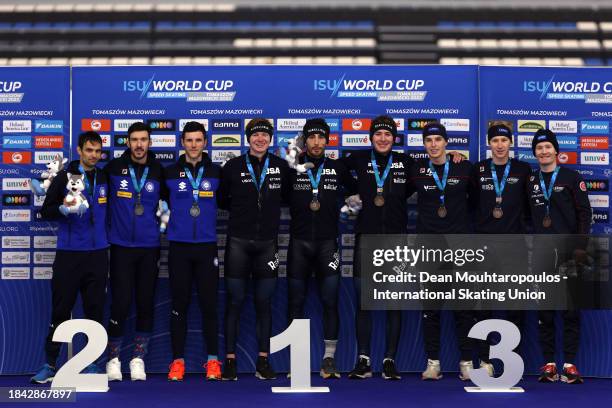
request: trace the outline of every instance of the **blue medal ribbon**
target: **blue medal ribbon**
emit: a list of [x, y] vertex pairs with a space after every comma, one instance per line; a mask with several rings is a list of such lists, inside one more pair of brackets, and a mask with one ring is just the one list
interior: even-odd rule
[[98, 168], [94, 167], [94, 175], [93, 179], [94, 179], [93, 189], [90, 188], [91, 186], [88, 179], [87, 175], [81, 163], [78, 168], [81, 174], [84, 175], [84, 182], [86, 189], [87, 194], [92, 198], [92, 201], [95, 197], [95, 193], [97, 185], [97, 169]]
[[316, 180], [313, 176], [311, 169], [307, 169], [307, 173], [310, 180], [310, 182], [313, 188], [313, 194], [316, 198], [318, 194], [318, 186], [320, 183], [323, 167], [324, 169], [325, 161], [325, 157], [322, 162], [317, 171], [316, 178]]
[[441, 207], [445, 207], [445, 188], [447, 184], [448, 177], [449, 171], [449, 167], [450, 165], [448, 159], [445, 163], [444, 168], [443, 178], [441, 182], [438, 175], [431, 161], [428, 162], [429, 168], [431, 172], [435, 182], [438, 188], [442, 193], [440, 196], [440, 203]]
[[546, 201], [546, 215], [550, 215], [550, 199], [552, 195], [554, 189], [554, 185], [558, 174], [560, 169], [561, 168], [557, 166], [554, 171], [552, 175], [550, 183], [548, 189], [546, 187], [543, 175], [541, 169], [539, 172], [540, 184], [544, 197]]
[[261, 172], [259, 181], [258, 181], [249, 157], [248, 153], [245, 155], [246, 159], [246, 164], [251, 176], [251, 178], [256, 187], [257, 191], [260, 192], [265, 180], [269, 164], [269, 156], [267, 156], [263, 167]]
[[388, 161], [385, 169], [383, 173], [382, 177], [380, 176], [377, 163], [375, 157], [373, 149], [371, 152], [371, 164], [374, 171], [377, 187], [377, 194], [382, 195], [384, 183], [389, 174], [390, 170], [392, 166], [393, 159], [393, 155], [391, 152], [389, 155]]
[[506, 163], [501, 183], [499, 182], [494, 162], [491, 159], [491, 172], [494, 186], [496, 194], [496, 203], [500, 205], [503, 191], [505, 187], [510, 170], [511, 165], [510, 160]]
[[185, 166], [184, 165], [184, 169], [193, 189], [192, 191], [194, 204], [196, 206], [199, 199], [199, 189], [200, 183], [202, 179], [204, 170], [204, 166], [199, 167], [197, 178], [194, 180], [190, 170]]
[[148, 176], [149, 168], [148, 166], [145, 167], [143, 173], [139, 182], [137, 182], [136, 178], [135, 171], [132, 165], [130, 163], [129, 168], [129, 169], [133, 187], [139, 197], [140, 193], [146, 182], [147, 176]]

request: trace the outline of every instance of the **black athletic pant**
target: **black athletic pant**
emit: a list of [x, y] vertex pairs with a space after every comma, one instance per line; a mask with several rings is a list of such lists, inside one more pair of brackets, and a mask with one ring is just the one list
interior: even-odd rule
[[276, 285], [279, 264], [276, 240], [257, 241], [232, 237], [228, 237], [224, 259], [224, 274], [227, 297], [225, 317], [225, 338], [227, 354], [235, 354], [239, 328], [241, 308], [247, 293], [248, 282], [251, 275], [254, 282], [254, 299], [256, 315], [256, 336], [260, 352], [269, 353], [272, 322], [271, 304]]
[[[460, 350], [461, 360], [472, 361], [474, 351], [477, 351], [480, 359], [484, 361], [488, 361], [487, 342], [468, 337], [469, 330], [479, 321], [483, 320], [480, 312], [476, 311], [453, 311], [455, 322], [455, 332]], [[423, 323], [425, 350], [428, 359], [436, 360], [440, 360], [440, 338], [441, 334], [440, 321], [441, 310], [429, 310], [423, 312]]]
[[55, 329], [63, 322], [69, 320], [79, 292], [81, 293], [85, 318], [92, 320], [102, 324], [108, 272], [108, 253], [106, 249], [92, 251], [73, 251], [57, 250], [53, 268], [53, 274], [51, 282], [52, 294], [52, 310], [51, 323], [45, 347], [47, 361], [49, 365], [55, 366], [62, 343], [52, 342]]
[[160, 252], [159, 247], [149, 248], [131, 248], [112, 245], [110, 253], [110, 283], [112, 298], [110, 321], [108, 327], [109, 337], [121, 337], [123, 333], [123, 324], [129, 313], [133, 295], [135, 295], [136, 307], [136, 332], [152, 332], [153, 327], [154, 301], [155, 290], [158, 276], [158, 263]]
[[[560, 311], [561, 316], [563, 323], [563, 340], [564, 362], [574, 365], [579, 346], [580, 324], [580, 311], [572, 310], [567, 311]], [[546, 363], [555, 361], [554, 357], [555, 353], [555, 311], [538, 311], [539, 327], [539, 336], [543, 354]]]
[[337, 240], [327, 240], [315, 241], [295, 239], [291, 239], [288, 250], [287, 276], [288, 280], [288, 301], [289, 323], [294, 319], [304, 318], [304, 306], [309, 279], [313, 268], [323, 309], [323, 332], [325, 340], [337, 340], [339, 324], [338, 303], [338, 293], [340, 278], [340, 270]]
[[217, 247], [216, 242], [210, 243], [193, 243], [169, 242], [169, 277], [172, 300], [172, 309], [170, 319], [170, 325], [173, 355], [173, 359], [184, 358], [184, 351], [187, 332], [187, 315], [192, 293], [192, 283], [195, 281], [202, 321], [203, 333], [207, 355], [218, 355], [218, 345], [217, 341], [218, 333], [217, 302], [218, 280]]

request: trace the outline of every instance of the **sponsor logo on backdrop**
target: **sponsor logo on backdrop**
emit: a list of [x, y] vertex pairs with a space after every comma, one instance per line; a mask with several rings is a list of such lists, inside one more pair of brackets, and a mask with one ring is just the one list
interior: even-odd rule
[[156, 148], [161, 147], [176, 147], [176, 135], [172, 134], [169, 135], [151, 134], [152, 147]]
[[36, 264], [53, 264], [53, 263], [55, 259], [55, 252], [34, 252], [34, 256], [33, 263]]
[[361, 118], [355, 118], [353, 119], [342, 119], [342, 130], [350, 132], [359, 131], [369, 131], [371, 122], [371, 119]]
[[160, 161], [164, 161], [168, 162], [168, 161], [172, 162], [176, 160], [176, 153], [173, 151], [152, 151], [154, 150], [150, 151], [153, 153], [156, 159]]
[[149, 78], [142, 80], [126, 80], [122, 81], [122, 88], [123, 92], [137, 93], [140, 94], [140, 99], [144, 98], [163, 99], [185, 99], [191, 102], [210, 102], [233, 101], [236, 91], [230, 91], [234, 85], [233, 80], [195, 80], [187, 79], [173, 80], [159, 79], [155, 80], [155, 74]]
[[341, 124], [339, 119], [334, 119], [325, 119], [327, 123], [330, 128], [330, 132], [339, 132], [341, 128]]
[[335, 147], [339, 146], [339, 135], [336, 133], [330, 133], [329, 137], [329, 141], [327, 145], [327, 146], [331, 147]]
[[30, 279], [30, 267], [2, 267], [1, 272], [3, 280], [20, 279], [26, 280]]
[[580, 158], [581, 164], [588, 165], [609, 165], [609, 152], [602, 153], [586, 152], [581, 152]]
[[428, 154], [425, 152], [407, 151], [406, 150], [406, 154], [410, 157], [415, 160], [428, 158]]
[[279, 118], [281, 119], [277, 119], [277, 123], [276, 128], [277, 131], [302, 131], [303, 127], [306, 122], [306, 118], [292, 119], [285, 119]]
[[408, 121], [408, 130], [423, 130], [423, 129], [427, 123], [433, 122], [437, 122], [437, 119], [433, 118], [409, 118]]
[[470, 119], [455, 119], [443, 118], [439, 120], [441, 124], [444, 125], [447, 131], [453, 131], [468, 132], [470, 129]]
[[108, 150], [103, 150], [101, 151], [100, 162], [106, 162], [110, 160], [110, 151]]
[[108, 134], [101, 134], [102, 143], [102, 147], [111, 147], [111, 136]]
[[578, 138], [574, 136], [557, 136], [557, 140], [559, 144], [560, 147], [563, 148], [576, 149], [578, 146]]
[[10, 191], [31, 191], [30, 183], [30, 179], [26, 178], [2, 178], [2, 189]]
[[215, 162], [219, 162], [220, 163], [225, 161], [234, 157], [237, 157], [241, 155], [241, 151], [239, 150], [211, 150], [211, 160]]
[[421, 79], [416, 79], [410, 80], [402, 79], [394, 81], [387, 79], [346, 79], [347, 74], [345, 73], [338, 79], [313, 79], [313, 90], [331, 93], [330, 97], [345, 98], [376, 98], [377, 101], [421, 101], [425, 99], [427, 91], [422, 88], [425, 86], [425, 81]]
[[555, 133], [578, 133], [578, 121], [570, 121], [550, 120], [548, 128]]
[[531, 151], [519, 151], [518, 154], [518, 159], [529, 163], [536, 164], [538, 163], [537, 159]]
[[586, 134], [600, 134], [605, 135], [609, 134], [609, 122], [603, 121], [582, 121], [581, 123], [580, 132]]
[[2, 139], [3, 143], [2, 147], [5, 149], [27, 149], [31, 148], [31, 136], [4, 136]]
[[527, 135], [519, 135], [516, 137], [517, 143], [519, 148], [531, 148], [533, 136]]
[[21, 89], [24, 84], [20, 81], [0, 81], [0, 103], [21, 103], [24, 93], [16, 91]]
[[39, 249], [52, 249], [57, 247], [57, 237], [55, 236], [34, 236], [34, 248]]
[[393, 146], [404, 146], [404, 134], [397, 134], [394, 139]]
[[150, 119], [145, 122], [150, 128], [152, 132], [160, 131], [165, 132], [172, 131], [176, 130], [176, 121], [172, 119]]
[[47, 280], [52, 279], [53, 272], [52, 271], [52, 267], [34, 267], [33, 270], [33, 279], [43, 279]]
[[203, 125], [207, 132], [211, 129], [209, 127], [209, 123], [208, 119], [200, 118], [194, 118], [192, 119], [179, 119], [179, 128], [178, 130], [182, 132], [186, 123], [191, 122], [197, 122]]
[[54, 160], [56, 155], [60, 154], [60, 158], [63, 158], [63, 152], [61, 151], [46, 151], [42, 152], [34, 152], [34, 163], [39, 164], [46, 164]]
[[30, 236], [2, 236], [2, 248], [23, 249], [28, 249], [31, 247], [30, 240]]
[[114, 146], [117, 147], [123, 147], [127, 146], [128, 142], [128, 136], [126, 135], [114, 135]]
[[3, 164], [30, 164], [32, 160], [31, 152], [27, 151], [19, 151], [13, 152], [9, 151], [5, 151], [3, 154]]
[[557, 158], [557, 162], [560, 164], [577, 164], [578, 156], [577, 157], [577, 152], [563, 152], [563, 151], [558, 154]]
[[213, 119], [212, 121], [211, 130], [214, 132], [223, 132], [227, 131], [229, 132], [236, 131], [240, 131], [242, 128], [241, 121], [237, 119]]
[[407, 145], [413, 147], [418, 147], [423, 146], [422, 135], [423, 134], [408, 134], [407, 138], [408, 136]]
[[241, 135], [233, 134], [220, 134], [218, 135], [212, 135], [212, 140], [211, 142], [213, 147], [237, 147], [241, 146]]
[[395, 124], [396, 122], [397, 130], [400, 131], [404, 131], [405, 129], [405, 120], [400, 118], [394, 118]]
[[31, 195], [27, 194], [2, 194], [2, 200], [3, 206], [7, 207], [24, 206], [29, 206], [31, 202]]
[[597, 195], [589, 194], [588, 197], [592, 208], [608, 208], [609, 206], [609, 196], [607, 195]]
[[31, 211], [29, 210], [6, 209], [8, 210], [2, 210], [2, 222], [31, 222]]
[[114, 150], [113, 153], [113, 158], [118, 158], [122, 156], [122, 155], [125, 151], [124, 149], [122, 150]]
[[138, 122], [143, 122], [143, 119], [115, 119], [114, 122], [114, 131], [117, 132], [127, 132], [127, 131], [132, 124]]
[[106, 132], [111, 131], [111, 119], [91, 119], [87, 118], [81, 120], [81, 130], [86, 131]]
[[448, 144], [451, 145], [468, 145], [469, 143], [469, 138], [467, 137], [462, 137], [450, 136], [448, 139]]
[[601, 192], [605, 192], [609, 191], [609, 182], [610, 181], [601, 179], [602, 180], [593, 180], [588, 179], [584, 180], [586, 187], [587, 191]]
[[369, 134], [343, 134], [342, 137], [342, 146], [352, 147], [361, 146], [369, 146], [371, 145], [369, 137]]
[[537, 130], [546, 128], [546, 120], [517, 120], [517, 131], [521, 133], [535, 133]]
[[32, 130], [32, 120], [3, 120], [3, 133], [30, 133]]
[[30, 264], [30, 252], [17, 252], [3, 251], [1, 259], [3, 264]]
[[606, 224], [609, 222], [609, 211], [595, 210], [594, 209], [592, 218], [595, 223], [599, 223]]
[[285, 134], [277, 133], [276, 135], [277, 145], [286, 147], [295, 136], [296, 135], [292, 133], [290, 134]]
[[63, 148], [63, 144], [64, 140], [63, 136], [34, 136], [34, 142], [35, 148]]
[[34, 130], [35, 133], [52, 133], [61, 134], [63, 131], [63, 121], [59, 120], [36, 120]]
[[326, 149], [325, 152], [325, 157], [332, 159], [334, 159], [334, 160], [339, 158], [339, 151], [334, 149], [328, 150], [330, 149]]
[[589, 149], [600, 150], [598, 149], [607, 150], [609, 147], [609, 140], [607, 136], [586, 136], [580, 138], [580, 143], [581, 149]]

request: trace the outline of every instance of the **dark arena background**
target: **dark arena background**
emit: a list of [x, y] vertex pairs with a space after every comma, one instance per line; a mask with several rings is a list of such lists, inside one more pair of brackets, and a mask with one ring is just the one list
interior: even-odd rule
[[[180, 133], [186, 120], [202, 121], [209, 134], [208, 154], [219, 164], [231, 153], [240, 154], [248, 149], [244, 132], [246, 121], [259, 115], [273, 120], [276, 129], [271, 150], [285, 147], [309, 117], [324, 117], [332, 128], [327, 157], [340, 158], [350, 150], [369, 149], [369, 121], [379, 114], [390, 114], [399, 126], [393, 149], [420, 159], [425, 151], [418, 136], [426, 122], [436, 120], [446, 124], [451, 139], [448, 150], [457, 150], [473, 163], [487, 157], [486, 129], [493, 120], [510, 122], [516, 140], [510, 154], [537, 167], [530, 140], [537, 127], [557, 127], [565, 166], [578, 170], [585, 179], [593, 212], [592, 233], [604, 237], [612, 232], [609, 216], [610, 152], [609, 140], [612, 111], [608, 102], [583, 102], [595, 83], [607, 85], [597, 92], [612, 95], [612, 13], [611, 0], [511, 0], [347, 1], [337, 0], [281, 1], [117, 1], [89, 2], [0, 0], [0, 119], [3, 123], [0, 171], [2, 201], [0, 305], [0, 387], [30, 387], [29, 378], [42, 364], [51, 310], [51, 280], [57, 224], [40, 220], [41, 200], [30, 193], [29, 179], [38, 177], [53, 154], [77, 160], [76, 142], [81, 131], [98, 130], [103, 139], [102, 165], [122, 153], [129, 121], [142, 120], [153, 127], [153, 151], [165, 166], [176, 161], [181, 153]], [[255, 314], [250, 294], [243, 309], [238, 344], [239, 382], [208, 382], [204, 381], [202, 329], [197, 296], [192, 294], [185, 359], [188, 374], [181, 384], [165, 380], [171, 358], [167, 239], [163, 238], [155, 306], [154, 331], [146, 360], [148, 379], [144, 382], [110, 382], [108, 393], [78, 393], [77, 404], [90, 407], [140, 405], [189, 407], [215, 403], [220, 406], [381, 406], [402, 405], [456, 407], [479, 405], [518, 406], [609, 404], [612, 399], [612, 311], [582, 310], [581, 341], [577, 364], [586, 382], [579, 386], [537, 383], [537, 374], [544, 363], [537, 340], [537, 313], [528, 312], [520, 350], [526, 365], [521, 394], [467, 394], [457, 376], [459, 357], [452, 312], [443, 312], [442, 381], [425, 382], [419, 377], [426, 364], [420, 312], [405, 311], [396, 363], [403, 380], [385, 382], [379, 377], [385, 343], [384, 313], [375, 311], [372, 344], [373, 379], [354, 381], [346, 379], [357, 358], [355, 334], [355, 294], [353, 289], [354, 219], [340, 225], [340, 332], [336, 361], [343, 378], [324, 382], [317, 373], [324, 352], [320, 303], [313, 283], [305, 306], [311, 327], [312, 386], [330, 386], [328, 394], [272, 394], [270, 386], [288, 386], [289, 350], [270, 355], [279, 379], [265, 382], [255, 379]], [[146, 96], [153, 81], [211, 79], [211, 91], [234, 93], [230, 99], [202, 103]], [[282, 210], [279, 239], [280, 273], [273, 304], [273, 336], [287, 328], [286, 256], [289, 239], [289, 211]], [[403, 82], [405, 91], [427, 91], [422, 99], [379, 100], [384, 81]], [[219, 210], [218, 239], [221, 277], [228, 213]], [[226, 293], [221, 279], [218, 308], [220, 356], [224, 356], [223, 318]], [[135, 325], [134, 310], [128, 318], [122, 360], [126, 370], [133, 345], [129, 341]], [[372, 80], [371, 88], [354, 90], [374, 93], [351, 97], [343, 80]], [[61, 364], [85, 346], [86, 336], [78, 334], [71, 345], [62, 349]], [[414, 233], [416, 210], [414, 198], [409, 201], [408, 231]], [[2, 93], [24, 93], [19, 101], [4, 99]], [[83, 316], [79, 298], [72, 317]], [[578, 92], [583, 98], [558, 98]], [[609, 246], [598, 250], [608, 258]], [[106, 353], [97, 361], [103, 369]], [[43, 130], [43, 123], [56, 130]], [[494, 361], [498, 373], [504, 369]]]

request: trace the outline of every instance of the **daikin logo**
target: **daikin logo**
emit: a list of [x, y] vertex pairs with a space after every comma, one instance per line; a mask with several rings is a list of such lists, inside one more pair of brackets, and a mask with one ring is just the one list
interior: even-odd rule
[[201, 92], [205, 93], [210, 92], [229, 92], [233, 87], [235, 83], [231, 80], [209, 80], [205, 81], [197, 80], [155, 80], [155, 75], [152, 75], [148, 80], [125, 80], [122, 84], [122, 88], [124, 92], [140, 92], [140, 98], [146, 97], [149, 98], [180, 98], [187, 97], [186, 93], [195, 92]]

